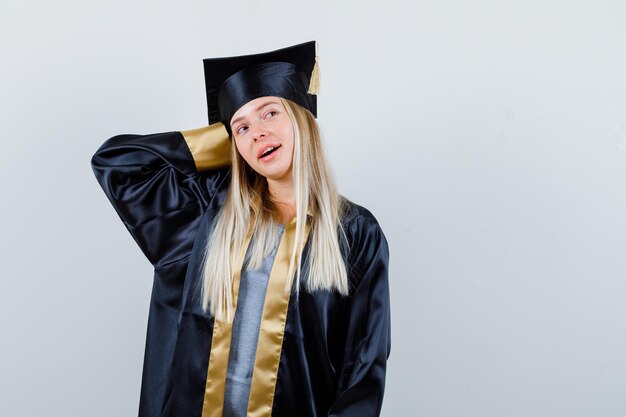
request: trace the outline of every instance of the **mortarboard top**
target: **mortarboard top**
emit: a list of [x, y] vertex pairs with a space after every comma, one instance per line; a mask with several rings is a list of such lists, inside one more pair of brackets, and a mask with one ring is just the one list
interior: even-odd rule
[[317, 116], [317, 103], [316, 96], [319, 82], [316, 61], [316, 42], [312, 41], [265, 53], [231, 57], [203, 59], [208, 109], [209, 124], [222, 122], [230, 134], [230, 121], [234, 113], [242, 106], [251, 100], [264, 96], [276, 96], [288, 99], [311, 111], [312, 115]]

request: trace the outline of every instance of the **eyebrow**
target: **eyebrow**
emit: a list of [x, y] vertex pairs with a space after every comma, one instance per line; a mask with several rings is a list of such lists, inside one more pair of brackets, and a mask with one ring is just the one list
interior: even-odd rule
[[[254, 112], [257, 112], [268, 106], [275, 104], [280, 104], [276, 101], [270, 101], [263, 104], [262, 104], [255, 109], [254, 108]], [[240, 116], [232, 121], [231, 123], [231, 127], [233, 126], [244, 118], [246, 117], [244, 116]]]

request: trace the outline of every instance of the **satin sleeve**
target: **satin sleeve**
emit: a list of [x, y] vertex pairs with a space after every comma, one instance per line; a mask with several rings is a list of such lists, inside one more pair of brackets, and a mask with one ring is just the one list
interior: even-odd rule
[[351, 283], [356, 286], [348, 304], [346, 328], [347, 332], [345, 353], [339, 381], [337, 397], [327, 415], [335, 417], [362, 417], [379, 416], [382, 405], [385, 384], [386, 364], [391, 350], [390, 303], [388, 277], [389, 249], [386, 239], [379, 225], [369, 212], [367, 217], [353, 225], [351, 232], [353, 236], [349, 259]]
[[189, 255], [194, 241], [194, 226], [208, 205], [224, 198], [228, 184], [230, 141], [222, 123], [195, 130], [144, 135], [127, 134], [115, 136], [105, 141], [91, 158], [91, 166], [98, 182], [124, 224], [151, 264], [160, 267], [177, 261]]

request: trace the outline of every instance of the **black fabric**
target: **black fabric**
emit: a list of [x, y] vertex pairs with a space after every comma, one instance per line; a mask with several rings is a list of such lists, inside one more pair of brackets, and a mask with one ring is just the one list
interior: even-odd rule
[[[92, 166], [97, 179], [127, 228], [155, 268], [139, 412], [139, 417], [201, 417], [214, 318], [202, 312], [200, 301], [201, 261], [209, 230], [224, 200], [228, 187], [229, 169], [197, 173], [192, 157], [179, 131], [154, 135], [120, 135], [105, 142], [92, 158]], [[293, 295], [289, 305], [273, 406], [273, 416], [342, 416], [365, 417], [379, 415], [384, 391], [386, 362], [390, 352], [390, 317], [388, 275], [388, 245], [378, 222], [368, 210], [348, 201], [348, 208], [342, 219], [348, 242], [342, 246], [351, 285], [350, 295], [346, 297], [325, 291], [307, 292], [302, 286], [299, 298]], [[302, 256], [308, 257], [308, 245]]]
[[189, 256], [195, 240], [199, 221], [207, 208], [220, 206], [225, 198], [230, 172], [228, 168], [214, 171], [198, 173], [189, 150], [180, 131], [149, 135], [120, 135], [105, 141], [92, 158], [91, 163], [94, 174], [125, 226], [154, 268], [154, 274], [145, 350], [139, 416], [160, 416], [174, 346], [181, 308], [183, 285], [189, 261]]
[[235, 112], [246, 103], [256, 98], [267, 96], [275, 96], [288, 99], [313, 112], [315, 97], [307, 93], [309, 80], [306, 75], [293, 64], [280, 62], [271, 62], [246, 68], [234, 74], [224, 82], [218, 95], [220, 118], [230, 133], [230, 122]]
[[263, 96], [277, 96], [289, 99], [299, 104], [310, 111], [313, 115], [317, 117], [317, 101], [316, 96], [307, 93], [311, 76], [316, 60], [316, 46], [315, 41], [308, 42], [269, 52], [264, 53], [231, 57], [209, 58], [203, 60], [209, 124], [220, 122], [224, 123], [230, 134], [230, 120], [237, 109], [250, 100]]

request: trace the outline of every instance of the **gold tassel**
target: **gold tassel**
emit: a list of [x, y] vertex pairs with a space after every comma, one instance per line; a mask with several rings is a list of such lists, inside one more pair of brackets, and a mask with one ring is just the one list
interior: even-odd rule
[[315, 61], [313, 69], [310, 78], [310, 82], [308, 90], [308, 94], [318, 95], [319, 91], [320, 83], [319, 76], [318, 53], [318, 45], [316, 41], [315, 46], [316, 51], [315, 54]]

